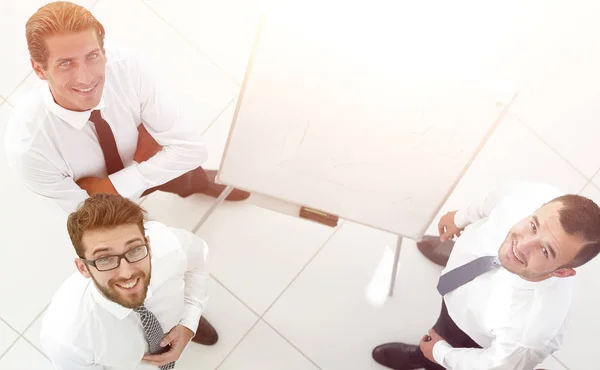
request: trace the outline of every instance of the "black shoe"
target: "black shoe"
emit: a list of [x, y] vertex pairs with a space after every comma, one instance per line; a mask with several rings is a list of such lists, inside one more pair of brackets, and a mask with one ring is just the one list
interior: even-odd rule
[[377, 346], [372, 352], [372, 356], [375, 361], [384, 366], [397, 370], [413, 370], [422, 368], [425, 364], [423, 360], [424, 358], [420, 352], [418, 346], [401, 343], [388, 343]]
[[216, 331], [212, 325], [202, 316], [200, 319], [198, 327], [196, 331], [196, 335], [192, 339], [193, 342], [208, 346], [213, 345], [218, 342], [218, 335]]
[[422, 240], [417, 243], [417, 247], [422, 254], [428, 259], [438, 265], [445, 267], [447, 263], [455, 242], [451, 240], [441, 242], [439, 237], [431, 236], [424, 236]]

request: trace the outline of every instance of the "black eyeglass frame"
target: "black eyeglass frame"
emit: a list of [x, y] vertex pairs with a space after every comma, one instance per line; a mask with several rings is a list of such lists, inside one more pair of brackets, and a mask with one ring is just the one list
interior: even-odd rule
[[[81, 260], [97, 269], [98, 271], [103, 272], [110, 271], [119, 268], [121, 263], [121, 260], [124, 259], [130, 264], [139, 262], [143, 260], [149, 256], [149, 248], [148, 244], [143, 244], [134, 246], [126, 252], [122, 254], [118, 255], [103, 256], [94, 260], [88, 260], [80, 257]], [[96, 264], [98, 260], [112, 257], [118, 257], [117, 263], [116, 267], [110, 269], [104, 270], [99, 269]], [[145, 252], [146, 252], [145, 256], [139, 259], [140, 260], [131, 261], [125, 256], [132, 251], [137, 248], [141, 247], [145, 247]]]

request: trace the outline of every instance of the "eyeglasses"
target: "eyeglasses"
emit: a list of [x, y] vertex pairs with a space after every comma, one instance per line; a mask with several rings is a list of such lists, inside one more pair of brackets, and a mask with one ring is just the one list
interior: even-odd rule
[[107, 271], [115, 269], [119, 267], [122, 259], [126, 259], [128, 263], [134, 263], [140, 261], [148, 256], [148, 248], [146, 244], [142, 244], [131, 249], [123, 254], [119, 255], [115, 255], [102, 257], [95, 260], [88, 260], [81, 258], [81, 260], [90, 265], [95, 267], [98, 271]]

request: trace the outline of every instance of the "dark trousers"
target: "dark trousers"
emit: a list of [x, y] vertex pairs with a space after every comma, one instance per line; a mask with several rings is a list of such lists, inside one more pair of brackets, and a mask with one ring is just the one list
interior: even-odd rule
[[[443, 301], [441, 312], [438, 319], [433, 328], [436, 332], [452, 346], [458, 348], [482, 348], [459, 328], [449, 316], [447, 310], [445, 303]], [[443, 370], [443, 367], [428, 360], [418, 348], [416, 356], [419, 356], [422, 361], [424, 368], [428, 370]]]
[[201, 166], [163, 184], [146, 190], [142, 195], [143, 196], [148, 195], [157, 190], [177, 194], [183, 197], [186, 197], [195, 193], [200, 193], [209, 186], [209, 181], [205, 172]]

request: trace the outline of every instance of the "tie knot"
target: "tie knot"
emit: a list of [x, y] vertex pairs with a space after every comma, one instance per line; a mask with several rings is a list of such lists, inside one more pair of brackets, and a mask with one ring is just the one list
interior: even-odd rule
[[148, 312], [147, 308], [143, 305], [133, 309], [135, 313], [136, 312], [142, 314]]
[[99, 110], [93, 110], [92, 112], [91, 110], [90, 121], [91, 121], [95, 123], [101, 120], [103, 120], [101, 115], [101, 111]]

